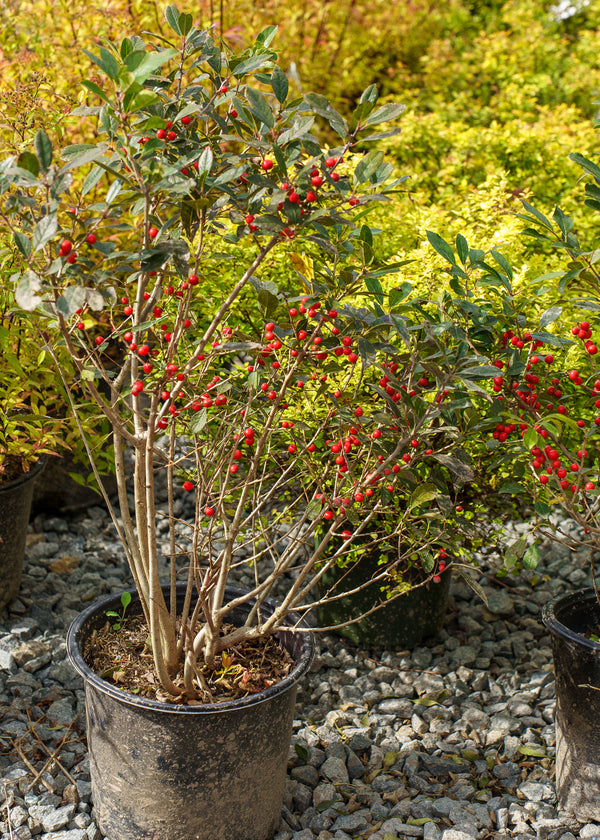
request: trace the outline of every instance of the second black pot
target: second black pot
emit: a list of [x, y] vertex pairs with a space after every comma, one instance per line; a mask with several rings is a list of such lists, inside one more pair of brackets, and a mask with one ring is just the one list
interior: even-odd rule
[[542, 618], [551, 635], [554, 662], [556, 695], [556, 788], [559, 806], [584, 822], [591, 820], [600, 821], [600, 644], [580, 634], [598, 633], [600, 622], [600, 607], [594, 591], [590, 589], [556, 597], [544, 606]]
[[[414, 647], [424, 639], [438, 633], [442, 628], [446, 615], [451, 583], [451, 570], [446, 570], [440, 576], [440, 582], [430, 581], [414, 588], [359, 621], [334, 631], [348, 639], [358, 646], [374, 649], [400, 650]], [[320, 627], [342, 623], [360, 615], [380, 603], [381, 597], [379, 586], [375, 583], [353, 594], [318, 607], [316, 611], [316, 620]], [[380, 569], [376, 558], [366, 554], [349, 569], [333, 567], [322, 578], [319, 591], [322, 595], [339, 580], [340, 591], [349, 590], [364, 584]]]
[[[74, 621], [67, 636], [67, 650], [73, 664], [85, 680], [88, 742], [94, 811], [100, 830], [111, 840], [271, 840], [280, 822], [297, 685], [310, 666], [315, 648], [311, 634], [282, 631], [276, 637], [292, 656], [296, 666], [282, 681], [258, 693], [235, 701], [194, 706], [164, 703], [126, 693], [97, 676], [85, 663], [80, 651], [92, 632], [105, 624], [107, 610], [120, 610], [120, 596], [110, 596], [93, 604]], [[232, 614], [231, 623], [242, 623], [249, 610], [245, 605]], [[271, 614], [275, 604], [265, 603], [264, 614]], [[137, 597], [128, 610], [141, 611]], [[178, 598], [182, 604], [184, 590], [178, 588]], [[228, 590], [227, 597], [232, 598], [237, 590]]]

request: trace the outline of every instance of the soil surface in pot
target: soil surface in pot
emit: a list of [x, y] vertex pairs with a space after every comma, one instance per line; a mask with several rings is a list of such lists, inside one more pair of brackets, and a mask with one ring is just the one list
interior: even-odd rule
[[[294, 664], [292, 658], [273, 637], [244, 641], [222, 652], [217, 658], [219, 667], [213, 670], [198, 662], [195, 684], [203, 699], [187, 700], [181, 675], [174, 679], [175, 684], [182, 686], [182, 696], [174, 698], [164, 692], [154, 670], [148, 626], [143, 616], [133, 616], [112, 624], [108, 620], [102, 629], [92, 635], [82, 653], [87, 665], [103, 679], [130, 693], [160, 701], [193, 704], [226, 702], [256, 693], [274, 684], [287, 675]], [[233, 629], [231, 625], [224, 625], [223, 634]]]
[[25, 463], [20, 457], [7, 455], [4, 459], [0, 471], [0, 486], [13, 481], [25, 474], [34, 466], [36, 462], [32, 464]]

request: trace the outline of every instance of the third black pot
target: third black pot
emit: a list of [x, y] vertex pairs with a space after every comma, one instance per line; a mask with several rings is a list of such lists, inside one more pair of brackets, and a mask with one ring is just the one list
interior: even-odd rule
[[556, 597], [543, 608], [542, 618], [551, 635], [554, 662], [556, 694], [556, 786], [559, 806], [573, 814], [583, 823], [591, 820], [600, 821], [600, 644], [580, 634], [590, 633], [598, 635], [600, 623], [600, 605], [592, 589]]
[[32, 498], [35, 481], [44, 468], [44, 460], [39, 460], [29, 471], [13, 481], [0, 485], [0, 609], [17, 596], [22, 576], [26, 537], [32, 502]]
[[[126, 693], [92, 673], [80, 654], [86, 639], [106, 622], [106, 610], [120, 610], [120, 596], [110, 596], [93, 604], [74, 621], [67, 636], [67, 650], [72, 662], [85, 681], [88, 744], [94, 809], [99, 828], [111, 840], [271, 840], [280, 822], [297, 685], [313, 661], [314, 643], [311, 634], [282, 631], [276, 637], [292, 656], [296, 664], [286, 678], [259, 693], [232, 702], [193, 706], [164, 703]], [[231, 615], [231, 623], [242, 623], [250, 607], [241, 607]], [[273, 612], [273, 601], [264, 605], [265, 616]], [[128, 610], [140, 610], [139, 600], [135, 599]], [[178, 588], [178, 600], [182, 603], [184, 590]], [[227, 597], [232, 598], [237, 590], [228, 590]]]

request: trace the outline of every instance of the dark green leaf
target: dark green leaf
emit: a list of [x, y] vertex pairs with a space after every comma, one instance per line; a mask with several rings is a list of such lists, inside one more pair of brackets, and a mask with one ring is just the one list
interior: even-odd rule
[[[551, 231], [553, 230], [551, 222], [541, 213], [526, 201], [521, 198], [521, 202], [527, 211], [529, 213], [537, 219], [542, 225], [542, 226]], [[527, 221], [531, 221], [525, 216], [520, 215], [522, 214], [517, 214], [519, 218], [523, 218]]]
[[278, 25], [270, 25], [260, 32], [256, 39], [256, 43], [261, 45], [266, 48], [270, 46], [276, 35], [278, 31]]
[[600, 184], [600, 168], [594, 163], [579, 153], [572, 153], [568, 155], [572, 161], [583, 167], [585, 171], [592, 175], [596, 181]]
[[83, 80], [81, 84], [91, 92], [95, 94], [101, 98], [104, 102], [109, 103], [109, 99], [101, 88], [95, 83], [87, 80]]
[[456, 261], [451, 246], [438, 234], [428, 230], [426, 233], [428, 240], [437, 253], [441, 256], [448, 262], [453, 265], [456, 265]]
[[135, 79], [140, 84], [146, 81], [150, 75], [153, 75], [161, 66], [179, 55], [178, 51], [173, 49], [167, 49], [145, 54], [146, 56], [132, 72]]
[[17, 160], [18, 166], [28, 171], [36, 178], [38, 177], [40, 169], [38, 158], [32, 153], [28, 151], [24, 151], [19, 156]]
[[369, 126], [397, 119], [402, 114], [405, 109], [405, 105], [394, 103], [388, 103], [377, 108], [363, 121], [363, 125]]
[[459, 233], [456, 238], [456, 249], [460, 260], [463, 265], [465, 265], [469, 255], [469, 251], [468, 244], [466, 239], [463, 235]]
[[235, 65], [232, 72], [235, 77], [239, 78], [258, 69], [258, 68], [272, 64], [272, 60], [267, 55], [258, 55], [247, 59]]
[[284, 71], [277, 65], [274, 69], [271, 78], [271, 86], [279, 103], [283, 104], [287, 98], [289, 87], [288, 79]]
[[31, 243], [29, 239], [26, 235], [21, 232], [14, 232], [14, 237], [15, 243], [21, 253], [25, 258], [25, 259], [29, 259], [31, 252]]
[[36, 134], [34, 140], [34, 146], [41, 170], [46, 172], [52, 161], [52, 144], [47, 134], [41, 129], [39, 129]]
[[491, 254], [496, 262], [501, 268], [502, 270], [511, 281], [513, 278], [513, 273], [511, 265], [503, 254], [496, 250], [492, 250]]
[[459, 459], [449, 455], [443, 454], [434, 454], [433, 457], [440, 463], [445, 466], [462, 481], [465, 482], [472, 481], [474, 477], [474, 473], [471, 467]]
[[174, 5], [169, 5], [165, 10], [165, 18], [168, 24], [173, 31], [178, 35], [183, 35], [179, 24], [180, 14], [178, 8]]
[[507, 548], [504, 554], [504, 563], [507, 568], [514, 566], [517, 561], [521, 559], [527, 547], [527, 536], [522, 536], [509, 546]]
[[270, 128], [274, 128], [274, 118], [273, 113], [265, 96], [258, 91], [251, 88], [247, 88], [248, 108], [260, 122]]

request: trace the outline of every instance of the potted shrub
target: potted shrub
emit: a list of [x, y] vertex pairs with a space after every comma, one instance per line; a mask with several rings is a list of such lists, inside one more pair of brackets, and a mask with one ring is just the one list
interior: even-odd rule
[[64, 446], [65, 422], [49, 415], [47, 394], [41, 390], [38, 344], [22, 342], [20, 332], [14, 330], [11, 315], [5, 310], [0, 321], [0, 356], [2, 363], [0, 374], [0, 578], [0, 607], [4, 606], [16, 597], [21, 582], [25, 545], [35, 481], [43, 470], [45, 462], [44, 456], [57, 453]]
[[[556, 685], [556, 783], [559, 805], [583, 821], [600, 820], [600, 774], [597, 721], [600, 708], [600, 601], [596, 581], [600, 528], [598, 438], [600, 431], [600, 371], [597, 360], [600, 321], [599, 274], [595, 250], [583, 247], [574, 231], [574, 222], [557, 207], [551, 220], [525, 201], [522, 217], [529, 225], [524, 234], [568, 257], [568, 266], [548, 274], [531, 284], [536, 288], [544, 284], [547, 289], [532, 296], [502, 253], [470, 250], [458, 239], [456, 250], [438, 236], [430, 234], [431, 242], [448, 264], [458, 301], [468, 301], [471, 333], [484, 363], [480, 371], [489, 383], [487, 400], [479, 404], [481, 423], [474, 426], [486, 440], [499, 491], [525, 500], [533, 516], [531, 532], [522, 536], [506, 550], [507, 565], [537, 566], [540, 538], [549, 538], [588, 554], [593, 588], [560, 595], [544, 606], [542, 618], [552, 636]], [[585, 205], [595, 211], [599, 210], [600, 166], [576, 153], [570, 156], [590, 177], [585, 187]], [[577, 526], [565, 529], [557, 519], [557, 512]], [[546, 285], [551, 278], [557, 285], [550, 293]], [[447, 304], [457, 316], [453, 302]]]
[[[83, 81], [93, 102], [77, 112], [94, 120], [89, 144], [55, 150], [44, 132], [36, 134], [34, 150], [0, 163], [0, 217], [12, 235], [21, 264], [12, 278], [19, 306], [37, 317], [46, 350], [54, 357], [66, 386], [75, 377], [112, 427], [119, 511], [110, 510], [135, 582], [135, 592], [94, 604], [76, 620], [68, 636], [69, 654], [85, 679], [93, 797], [101, 830], [121, 838], [269, 838], [278, 825], [297, 682], [311, 662], [312, 640], [300, 617], [339, 591], [313, 595], [319, 580], [345, 556], [375, 518], [392, 504], [397, 512], [385, 540], [409, 538], [429, 578], [439, 573], [439, 552], [455, 525], [442, 514], [452, 502], [450, 487], [469, 478], [452, 414], [468, 407], [469, 348], [446, 332], [437, 313], [427, 314], [404, 286], [385, 293], [380, 279], [402, 267], [378, 262], [365, 212], [399, 185], [379, 151], [351, 152], [383, 136], [378, 125], [397, 119], [402, 106], [378, 104], [375, 86], [365, 91], [349, 123], [319, 95], [294, 96], [270, 46], [276, 28], [265, 29], [251, 48], [238, 55], [193, 26], [192, 17], [170, 5], [165, 12], [173, 40], [147, 44], [135, 35], [90, 55], [106, 81]], [[160, 575], [156, 482], [165, 479], [170, 546], [166, 582]], [[402, 552], [366, 583], [383, 587], [382, 602], [403, 593]], [[445, 476], [422, 485], [410, 466], [422, 457], [433, 459]], [[181, 493], [195, 499], [192, 522], [181, 521], [174, 504]], [[312, 132], [323, 125], [339, 136], [339, 146], [325, 151]], [[240, 570], [250, 573], [250, 589], [235, 588]], [[92, 446], [81, 424], [80, 435], [97, 474]], [[121, 615], [111, 628], [105, 612]], [[342, 443], [329, 443], [332, 425]], [[278, 285], [268, 275], [275, 269], [282, 277]], [[434, 498], [441, 515], [430, 515]]]

